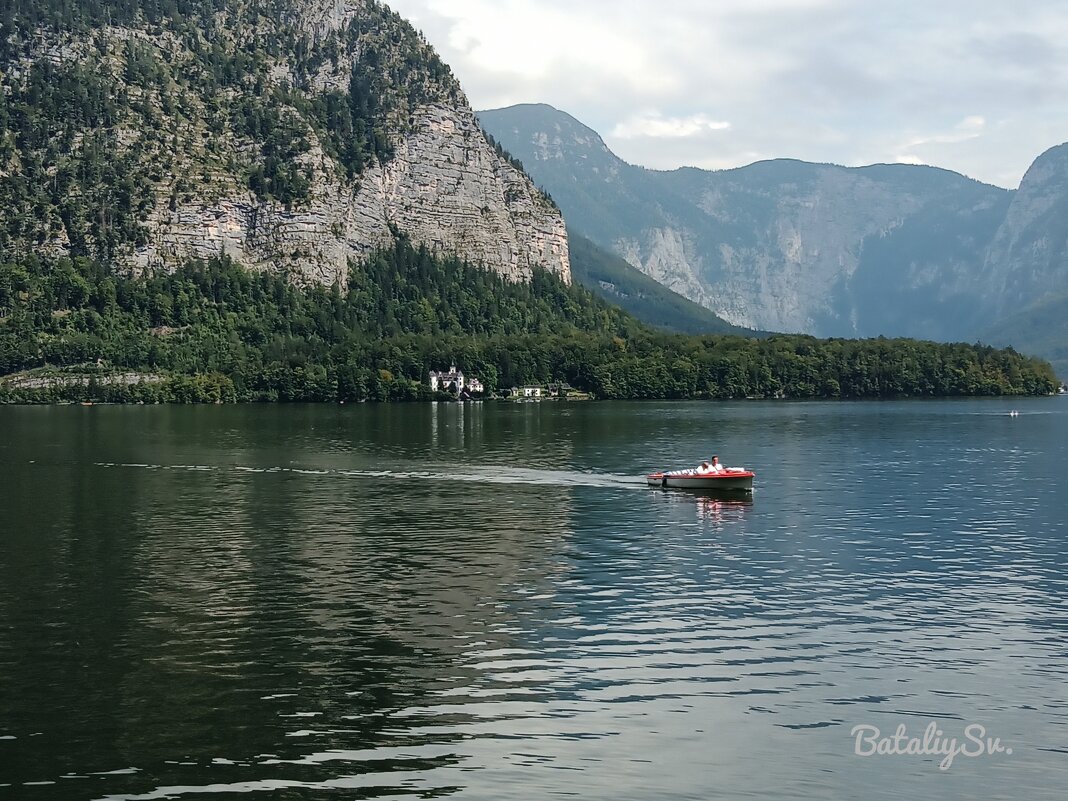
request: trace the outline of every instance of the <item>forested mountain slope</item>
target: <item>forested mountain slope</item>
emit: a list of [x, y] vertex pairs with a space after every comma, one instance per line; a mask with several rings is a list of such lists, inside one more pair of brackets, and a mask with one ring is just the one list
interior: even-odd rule
[[398, 231], [444, 255], [455, 254], [514, 278], [527, 278], [538, 265], [569, 279], [566, 233], [558, 209], [488, 143], [450, 70], [407, 22], [374, 0], [84, 0], [5, 0], [0, 17], [0, 253], [84, 256], [127, 267], [177, 266], [190, 257], [210, 258], [224, 252], [250, 267], [278, 269], [329, 284], [344, 276], [348, 261], [392, 244]]

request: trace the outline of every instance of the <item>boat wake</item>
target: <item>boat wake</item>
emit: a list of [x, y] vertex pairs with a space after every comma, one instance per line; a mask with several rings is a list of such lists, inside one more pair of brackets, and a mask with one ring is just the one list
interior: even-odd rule
[[388, 479], [432, 481], [450, 481], [516, 485], [624, 488], [642, 488], [646, 485], [642, 477], [625, 475], [509, 467], [483, 466], [460, 471], [456, 470], [386, 470], [382, 471], [342, 470], [337, 473], [347, 476]]
[[252, 474], [272, 474], [283, 473], [317, 477], [332, 476], [373, 480], [423, 481], [566, 487], [591, 487], [625, 489], [643, 489], [647, 485], [643, 477], [630, 475], [485, 465], [467, 467], [462, 470], [450, 468], [416, 470], [403, 468], [374, 470], [341, 468], [335, 469], [290, 466], [204, 465], [169, 465], [141, 463], [93, 462], [97, 467], [153, 470], [234, 472]]

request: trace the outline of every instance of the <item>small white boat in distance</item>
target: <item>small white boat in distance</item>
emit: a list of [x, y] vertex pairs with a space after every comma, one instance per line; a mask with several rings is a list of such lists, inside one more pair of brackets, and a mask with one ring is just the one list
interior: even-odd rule
[[647, 475], [647, 485], [665, 488], [738, 493], [752, 493], [755, 472], [742, 468], [725, 468], [720, 472], [700, 472], [694, 469], [657, 472]]

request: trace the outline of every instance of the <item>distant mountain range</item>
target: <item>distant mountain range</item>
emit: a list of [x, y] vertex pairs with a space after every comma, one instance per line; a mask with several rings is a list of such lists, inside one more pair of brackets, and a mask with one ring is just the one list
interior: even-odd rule
[[1062, 375], [1068, 374], [1068, 359], [1051, 349], [1043, 331], [1027, 333], [1012, 319], [1028, 319], [1032, 305], [1053, 322], [1068, 314], [1068, 297], [1062, 295], [1068, 269], [1068, 144], [1050, 149], [1036, 160], [1016, 192], [990, 186], [943, 169], [909, 165], [880, 165], [852, 168], [787, 160], [764, 161], [733, 170], [713, 171], [689, 168], [658, 172], [625, 163], [609, 150], [600, 135], [570, 116], [547, 105], [523, 105], [477, 113], [483, 126], [558, 203], [571, 230], [618, 255], [650, 277], [741, 327], [829, 336], [907, 336], [947, 340], [994, 340], [1056, 359]]

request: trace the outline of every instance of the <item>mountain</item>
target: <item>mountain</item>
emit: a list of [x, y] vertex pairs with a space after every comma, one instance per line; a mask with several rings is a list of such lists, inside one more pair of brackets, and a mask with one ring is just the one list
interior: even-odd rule
[[525, 279], [538, 264], [570, 280], [566, 231], [558, 209], [488, 143], [451, 71], [406, 21], [375, 0], [32, 0], [7, 0], [0, 11], [0, 255], [85, 256], [128, 268], [174, 267], [190, 257], [208, 258], [224, 253], [253, 268], [272, 268], [328, 284], [343, 278], [348, 263], [394, 242], [400, 233], [443, 254], [455, 254], [514, 279]]
[[984, 291], [996, 300], [992, 308], [992, 317], [997, 318], [1018, 312], [1022, 307], [1061, 292], [1068, 283], [1068, 143], [1051, 148], [1040, 155], [1026, 172], [986, 254], [984, 269]]
[[[989, 261], [986, 254], [1023, 240], [1003, 231], [1021, 195], [936, 168], [907, 165], [880, 165], [858, 168], [784, 160], [765, 161], [741, 168], [714, 172], [692, 168], [662, 172], [629, 165], [613, 154], [598, 134], [566, 114], [544, 105], [524, 105], [478, 113], [481, 124], [559, 204], [570, 226], [670, 288], [712, 310], [733, 324], [766, 330], [799, 331], [821, 336], [903, 335], [948, 340], [972, 338], [988, 325], [996, 306], [993, 286], [1010, 275], [1024, 295], [1046, 280], [1047, 269], [1040, 269], [1033, 280]], [[1044, 201], [1041, 188], [1020, 215], [1029, 221]], [[1013, 230], [1027, 230], [1022, 221]]]
[[605, 250], [579, 234], [569, 230], [569, 245], [572, 274], [575, 281], [611, 303], [620, 307], [644, 322], [667, 331], [693, 334], [716, 333], [730, 333], [742, 335], [754, 335], [753, 331], [731, 325], [707, 309], [679, 295], [635, 268], [622, 258]]

